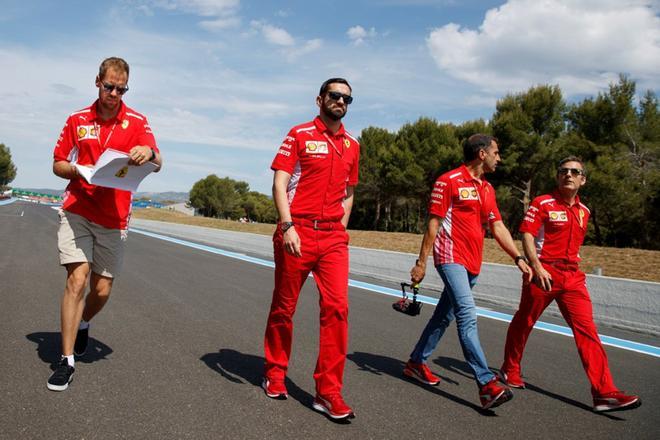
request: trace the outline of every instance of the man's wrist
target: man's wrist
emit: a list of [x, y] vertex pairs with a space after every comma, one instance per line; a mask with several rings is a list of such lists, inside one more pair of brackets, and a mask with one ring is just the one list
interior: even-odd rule
[[290, 221], [286, 221], [284, 222], [280, 222], [280, 223], [279, 227], [283, 234], [285, 233], [294, 226], [294, 222]]
[[426, 266], [426, 262], [422, 260], [418, 259], [417, 259], [415, 263], [415, 265], [420, 267], [425, 268]]
[[152, 148], [150, 148], [151, 153], [151, 157], [150, 157], [149, 161], [153, 161], [156, 157], [156, 153], [154, 149]]
[[526, 256], [522, 255], [517, 255], [514, 260], [516, 265], [518, 265], [519, 261], [523, 261], [528, 265], [529, 265], [529, 261]]

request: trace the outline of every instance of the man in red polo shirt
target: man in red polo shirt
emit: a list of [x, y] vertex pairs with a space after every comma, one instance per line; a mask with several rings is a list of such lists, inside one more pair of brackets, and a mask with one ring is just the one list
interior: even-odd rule
[[353, 411], [344, 401], [341, 395], [348, 334], [348, 235], [346, 230], [353, 203], [354, 187], [358, 181], [359, 144], [345, 129], [341, 121], [353, 99], [349, 83], [343, 78], [331, 78], [323, 83], [316, 101], [321, 111], [314, 120], [291, 128], [279, 149], [271, 166], [274, 171], [273, 196], [279, 217], [279, 222], [274, 235], [275, 285], [265, 335], [265, 366], [263, 386], [268, 398], [287, 399], [285, 380], [292, 345], [293, 325], [292, 321], [301, 287], [312, 271], [320, 294], [320, 349], [315, 371], [316, 391], [313, 408], [335, 419], [353, 418]]
[[590, 211], [580, 200], [577, 193], [586, 182], [586, 173], [582, 161], [573, 155], [560, 161], [557, 173], [557, 188], [553, 193], [540, 196], [534, 199], [520, 227], [523, 247], [535, 274], [533, 282], [523, 282], [520, 305], [508, 329], [501, 377], [510, 386], [523, 389], [525, 385], [521, 377], [521, 361], [526, 342], [535, 323], [549, 304], [555, 299], [560, 310], [572, 330], [581, 360], [591, 385], [594, 411], [600, 412], [635, 408], [641, 404], [639, 397], [622, 393], [615, 387], [608, 365], [607, 356], [599, 338], [592, 314], [592, 305], [586, 286], [586, 275], [577, 267], [580, 260], [579, 251], [586, 234]]
[[512, 394], [509, 388], [499, 384], [496, 376], [489, 368], [479, 340], [476, 310], [472, 289], [476, 283], [481, 266], [485, 227], [489, 225], [494, 237], [502, 249], [510, 255], [520, 270], [531, 279], [531, 269], [527, 266], [525, 258], [520, 255], [508, 230], [502, 221], [496, 202], [495, 191], [491, 184], [485, 180], [485, 173], [494, 172], [500, 160], [499, 149], [495, 138], [482, 134], [476, 134], [469, 137], [463, 144], [464, 165], [440, 176], [434, 185], [429, 206], [429, 220], [416, 264], [411, 270], [411, 282], [420, 283], [425, 276], [427, 259], [432, 246], [435, 266], [445, 286], [434, 312], [422, 333], [403, 371], [404, 375], [428, 385], [437, 385], [441, 379], [430, 371], [426, 363], [452, 320], [456, 319], [459, 338], [465, 359], [473, 372], [478, 386], [481, 404], [484, 409], [494, 408], [511, 399]]
[[[60, 224], [58, 232], [58, 245], [61, 264], [67, 268], [67, 278], [61, 308], [62, 359], [46, 384], [51, 391], [62, 391], [67, 389], [75, 370], [74, 355], [83, 356], [88, 346], [89, 321], [101, 310], [109, 298], [114, 278], [120, 269], [127, 233], [132, 197], [130, 192], [88, 184], [79, 174], [74, 164], [93, 166], [104, 151], [109, 148], [128, 153], [133, 165], [142, 165], [150, 161], [161, 167], [161, 157], [146, 117], [127, 107], [121, 99], [128, 90], [129, 66], [123, 59], [113, 57], [102, 61], [95, 81], [99, 97], [92, 105], [69, 116], [54, 149], [53, 171], [58, 176], [69, 180], [60, 214]], [[86, 299], [84, 293], [88, 276], [90, 289]]]

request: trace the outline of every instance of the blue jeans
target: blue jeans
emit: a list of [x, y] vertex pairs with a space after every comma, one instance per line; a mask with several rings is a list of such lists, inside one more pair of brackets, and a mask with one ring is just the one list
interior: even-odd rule
[[484, 385], [495, 377], [488, 367], [480, 342], [478, 334], [476, 308], [471, 290], [476, 283], [478, 276], [470, 274], [463, 265], [454, 263], [450, 264], [437, 265], [436, 268], [444, 283], [445, 287], [433, 314], [422, 333], [410, 357], [413, 362], [421, 363], [426, 361], [433, 352], [451, 321], [456, 318], [458, 334], [464, 358], [472, 370], [477, 381], [480, 385]]

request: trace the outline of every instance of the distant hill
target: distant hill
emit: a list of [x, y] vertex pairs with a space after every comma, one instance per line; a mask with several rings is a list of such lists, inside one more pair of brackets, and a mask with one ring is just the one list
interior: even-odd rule
[[[134, 200], [144, 198], [148, 199], [155, 202], [161, 202], [169, 201], [178, 203], [179, 202], [186, 202], [189, 198], [189, 193], [185, 192], [138, 192], [134, 194]], [[19, 189], [43, 194], [56, 195], [62, 195], [64, 188], [58, 190], [54, 189], [34, 188], [21, 188]]]

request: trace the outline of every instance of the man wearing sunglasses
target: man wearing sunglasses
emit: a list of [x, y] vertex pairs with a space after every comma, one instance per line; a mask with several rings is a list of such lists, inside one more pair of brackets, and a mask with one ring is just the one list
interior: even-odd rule
[[463, 143], [464, 165], [440, 175], [434, 184], [429, 205], [429, 219], [418, 258], [410, 273], [412, 284], [420, 283], [425, 276], [427, 258], [432, 248], [435, 267], [445, 286], [434, 312], [422, 333], [403, 370], [404, 375], [428, 385], [437, 385], [441, 379], [431, 372], [426, 362], [438, 344], [449, 324], [456, 318], [458, 334], [465, 359], [473, 373], [479, 390], [480, 401], [484, 409], [494, 408], [510, 400], [513, 395], [509, 388], [498, 383], [497, 377], [489, 368], [478, 335], [476, 307], [472, 293], [481, 269], [485, 229], [488, 225], [499, 245], [515, 262], [520, 271], [531, 279], [531, 270], [519, 253], [509, 231], [504, 224], [497, 206], [494, 187], [485, 179], [485, 174], [493, 172], [501, 160], [496, 138], [482, 134], [474, 134]]
[[315, 371], [316, 393], [312, 408], [334, 419], [345, 419], [355, 416], [341, 395], [348, 334], [348, 235], [346, 230], [353, 203], [354, 187], [358, 181], [359, 143], [345, 129], [341, 121], [353, 100], [349, 83], [343, 78], [331, 78], [323, 83], [316, 99], [320, 112], [314, 120], [292, 128], [280, 146], [271, 167], [274, 172], [273, 197], [280, 220], [273, 236], [275, 268], [275, 284], [265, 335], [265, 371], [262, 385], [268, 398], [286, 399], [288, 394], [285, 381], [291, 350], [293, 331], [293, 318], [300, 290], [311, 271], [314, 276], [320, 296], [320, 347]]
[[[114, 278], [118, 273], [121, 265], [128, 226], [132, 197], [130, 192], [88, 184], [79, 174], [74, 164], [93, 166], [108, 147], [129, 154], [133, 165], [142, 165], [150, 161], [161, 167], [161, 157], [146, 117], [127, 107], [121, 99], [128, 90], [129, 66], [123, 59], [113, 57], [102, 61], [95, 81], [99, 97], [92, 105], [69, 116], [54, 149], [53, 171], [58, 176], [69, 180], [60, 214], [60, 224], [58, 232], [58, 243], [60, 262], [67, 269], [67, 278], [61, 306], [61, 330], [62, 358], [47, 383], [48, 390], [62, 391], [67, 389], [75, 370], [74, 355], [83, 356], [88, 346], [89, 322], [103, 307], [109, 298]], [[89, 294], [84, 295], [89, 277]]]
[[506, 340], [504, 360], [500, 373], [503, 380], [511, 387], [526, 388], [521, 376], [521, 362], [528, 337], [537, 320], [550, 303], [555, 299], [562, 314], [572, 330], [579, 355], [591, 385], [594, 411], [601, 412], [637, 408], [641, 403], [640, 397], [623, 393], [615, 387], [608, 365], [607, 356], [599, 338], [592, 314], [592, 305], [586, 286], [586, 275], [577, 267], [580, 260], [579, 250], [586, 234], [590, 210], [579, 200], [578, 191], [586, 182], [586, 171], [580, 158], [570, 156], [560, 161], [556, 176], [557, 188], [553, 193], [540, 196], [534, 199], [520, 227], [523, 247], [535, 274], [532, 283], [523, 281], [520, 305], [509, 327]]

